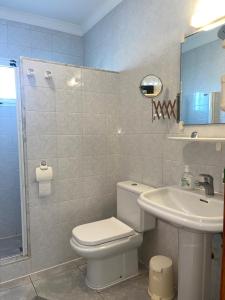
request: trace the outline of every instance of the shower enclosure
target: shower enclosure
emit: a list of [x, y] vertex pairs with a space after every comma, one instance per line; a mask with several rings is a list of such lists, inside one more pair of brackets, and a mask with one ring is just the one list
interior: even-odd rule
[[0, 262], [4, 259], [14, 258], [25, 254], [27, 250], [26, 231], [25, 197], [24, 162], [22, 123], [22, 113], [19, 92], [18, 70], [15, 61], [2, 61], [0, 63]]

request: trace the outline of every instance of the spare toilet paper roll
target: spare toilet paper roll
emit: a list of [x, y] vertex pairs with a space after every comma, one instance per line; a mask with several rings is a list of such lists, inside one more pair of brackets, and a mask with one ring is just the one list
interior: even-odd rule
[[44, 182], [39, 182], [39, 196], [41, 197], [45, 197], [50, 195], [51, 193], [51, 181], [48, 181]]
[[220, 106], [221, 110], [225, 111], [225, 76], [224, 74], [221, 78], [221, 101]]

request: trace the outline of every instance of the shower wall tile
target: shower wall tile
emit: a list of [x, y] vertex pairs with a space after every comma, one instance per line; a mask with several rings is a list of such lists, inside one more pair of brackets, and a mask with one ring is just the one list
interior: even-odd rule
[[106, 153], [107, 145], [107, 139], [106, 135], [84, 135], [83, 138], [83, 154], [88, 156], [95, 155], [95, 153], [98, 153], [99, 155], [103, 155]]
[[43, 157], [54, 158], [56, 157], [57, 153], [57, 137], [54, 135], [36, 135], [34, 136], [27, 136], [27, 152], [28, 158], [29, 160], [38, 159], [42, 159]]
[[[98, 175], [102, 175], [106, 174], [106, 155], [97, 155], [93, 153], [93, 155], [91, 156], [83, 156], [82, 161], [82, 174], [84, 177]], [[112, 168], [111, 172], [113, 170]]]
[[[113, 73], [86, 69], [29, 59], [22, 59], [22, 100], [25, 107], [26, 117], [27, 159], [26, 163], [28, 179], [30, 236], [30, 270], [34, 271], [53, 266], [78, 257], [71, 248], [69, 242], [72, 230], [75, 226], [115, 215], [116, 209], [116, 196], [115, 187], [120, 175], [118, 169], [121, 155], [113, 155], [119, 153], [119, 135], [109, 133], [107, 126], [107, 118], [112, 114], [116, 116], [119, 108], [118, 91], [113, 92], [109, 81], [116, 82], [117, 73]], [[48, 165], [53, 167], [52, 195], [41, 199], [38, 194], [38, 187], [35, 177], [35, 170], [39, 165], [41, 160], [46, 160]], [[98, 91], [87, 91], [83, 79], [84, 72], [86, 77], [96, 79]], [[34, 68], [34, 77], [28, 78], [26, 74], [28, 68]], [[52, 80], [46, 80], [44, 76], [46, 70], [52, 71]], [[12, 268], [11, 277], [18, 276], [17, 270]], [[61, 44], [61, 50], [65, 49]], [[100, 85], [102, 81], [102, 91]]]
[[54, 90], [47, 88], [36, 87], [28, 86], [25, 90], [25, 104], [27, 111], [44, 112], [54, 112], [56, 109], [55, 98], [55, 94]]
[[82, 163], [80, 157], [75, 158], [73, 157], [65, 158], [58, 158], [58, 168], [60, 171], [58, 175], [59, 180], [60, 179], [64, 179], [79, 178], [80, 175], [82, 171], [81, 169], [81, 165]]
[[82, 138], [81, 136], [69, 135], [57, 135], [57, 156], [61, 158], [62, 157], [78, 157], [82, 155]]
[[32, 57], [37, 59], [41, 59], [71, 64], [83, 65], [83, 41], [82, 37], [77, 36], [36, 26], [0, 19], [0, 54], [2, 58], [19, 60], [20, 56]]
[[83, 112], [83, 95], [81, 91], [67, 90], [57, 90], [56, 93], [56, 110], [57, 112], [66, 113], [78, 113]]
[[27, 135], [37, 135], [35, 134], [41, 135], [45, 134], [46, 135], [52, 135], [56, 134], [56, 117], [55, 113], [51, 112], [41, 112], [29, 111], [27, 112], [26, 113], [26, 118], [27, 128], [26, 126]]
[[[83, 195], [83, 182], [81, 178], [76, 178], [79, 176], [74, 176], [75, 178], [72, 178], [73, 174], [70, 178], [60, 180], [60, 178], [57, 182], [56, 191], [56, 197], [58, 202], [64, 202], [66, 203], [71, 200], [76, 201], [75, 199], [79, 198], [81, 199]], [[77, 206], [75, 202], [74, 203], [75, 210], [77, 207]]]
[[83, 125], [84, 131], [84, 135], [98, 135], [96, 134], [105, 135], [106, 133], [106, 129], [107, 131], [106, 124], [106, 115], [104, 114], [98, 114], [90, 113], [86, 114], [85, 112], [84, 117], [84, 127]]
[[108, 103], [107, 102], [107, 98], [108, 94], [99, 93], [91, 92], [85, 92], [84, 97], [84, 112], [87, 113], [94, 113], [98, 114], [102, 113], [102, 114], [106, 113]]
[[81, 135], [83, 130], [83, 118], [82, 114], [74, 113], [56, 113], [57, 130], [58, 134], [64, 135], [63, 134], [77, 135]]

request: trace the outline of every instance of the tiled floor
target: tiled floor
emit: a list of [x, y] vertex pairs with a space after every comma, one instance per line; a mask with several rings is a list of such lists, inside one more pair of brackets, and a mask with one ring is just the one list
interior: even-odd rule
[[84, 282], [85, 271], [85, 267], [86, 266], [72, 263], [32, 275], [25, 278], [16, 280], [5, 284], [0, 285], [0, 300], [76, 300], [115, 300], [134, 300], [138, 299], [145, 300], [150, 300], [147, 292], [148, 282], [148, 274], [146, 270], [142, 270], [140, 275], [134, 278], [100, 292], [97, 292], [87, 288]]
[[16, 237], [0, 239], [0, 259], [2, 258], [9, 257], [17, 255], [21, 253], [22, 241], [22, 237], [20, 236], [14, 236]]

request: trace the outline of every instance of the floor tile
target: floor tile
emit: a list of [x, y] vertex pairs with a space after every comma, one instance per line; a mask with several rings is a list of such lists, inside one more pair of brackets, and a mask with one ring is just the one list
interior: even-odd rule
[[63, 274], [68, 271], [72, 271], [77, 270], [77, 268], [81, 265], [85, 263], [79, 260], [76, 261], [70, 262], [65, 264], [54, 267], [49, 269], [31, 274], [30, 277], [32, 281], [32, 282], [36, 282], [40, 280], [49, 280], [53, 277]]
[[32, 283], [29, 276], [27, 276], [25, 277], [19, 278], [14, 280], [10, 280], [10, 281], [4, 283], [0, 283], [0, 292], [3, 292], [1, 291], [6, 290], [20, 286], [24, 286], [27, 285], [32, 284]]
[[32, 279], [34, 285], [38, 296], [45, 298], [49, 300], [89, 300], [87, 299], [94, 300], [102, 300], [102, 297], [96, 292], [86, 287], [84, 280], [84, 274], [78, 269], [73, 269], [64, 271], [60, 272], [56, 272], [51, 274], [49, 273], [46, 277], [46, 273], [42, 279], [40, 274], [38, 279]]
[[36, 295], [34, 288], [29, 278], [27, 278], [20, 280], [16, 280], [12, 282], [6, 284], [0, 285], [0, 300], [34, 300]]
[[148, 279], [147, 275], [142, 275], [144, 276], [137, 277], [133, 279], [128, 280], [120, 284], [118, 284], [101, 292], [100, 294], [101, 294], [104, 300], [135, 300], [139, 299], [144, 300], [149, 300], [150, 298], [147, 291], [148, 287]]

